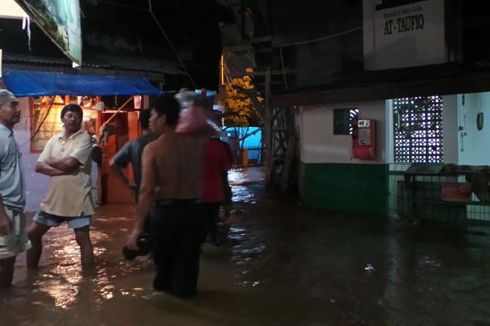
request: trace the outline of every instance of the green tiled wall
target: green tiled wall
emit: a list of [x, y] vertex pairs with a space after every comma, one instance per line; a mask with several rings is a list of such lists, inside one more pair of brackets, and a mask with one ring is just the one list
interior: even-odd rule
[[300, 175], [300, 190], [302, 199], [304, 206], [308, 208], [339, 212], [354, 213], [373, 216], [383, 217], [388, 216], [388, 165], [384, 164], [359, 164], [303, 163], [302, 161]]

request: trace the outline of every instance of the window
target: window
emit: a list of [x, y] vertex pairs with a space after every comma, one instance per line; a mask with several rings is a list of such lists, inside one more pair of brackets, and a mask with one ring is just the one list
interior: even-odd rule
[[40, 153], [49, 139], [56, 134], [62, 132], [63, 128], [60, 119], [60, 114], [64, 104], [64, 99], [59, 96], [51, 97], [45, 96], [47, 97], [41, 97], [31, 98], [31, 117], [30, 121], [31, 131], [31, 153]]
[[428, 97], [399, 98], [393, 100], [394, 142], [394, 159], [395, 163], [438, 163], [443, 161], [443, 140], [442, 117], [443, 104], [442, 97], [438, 96], [430, 96]]
[[358, 119], [359, 115], [359, 110], [356, 108], [344, 108], [340, 109], [334, 109], [334, 135], [351, 135], [353, 130], [353, 122]]
[[94, 108], [97, 99], [88, 97], [64, 96], [45, 96], [30, 98], [30, 119], [31, 153], [41, 153], [45, 145], [51, 137], [60, 133], [63, 131], [63, 125], [60, 117], [61, 111], [65, 104], [70, 103], [80, 103], [84, 112], [83, 116], [82, 129], [91, 134], [96, 134], [97, 118], [97, 112]]

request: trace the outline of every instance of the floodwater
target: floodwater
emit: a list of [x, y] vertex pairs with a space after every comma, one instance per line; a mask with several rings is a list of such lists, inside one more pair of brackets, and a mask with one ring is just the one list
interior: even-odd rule
[[92, 234], [96, 255], [96, 267], [92, 270], [81, 271], [78, 251], [73, 235], [64, 227], [51, 230], [45, 241], [46, 250], [41, 261], [41, 268], [35, 273], [26, 272], [23, 255], [19, 257], [13, 287], [0, 295], [0, 325], [398, 325], [490, 325], [490, 232], [451, 233], [435, 228], [431, 230], [382, 219], [301, 211], [293, 197], [270, 198], [258, 183], [253, 183], [246, 172], [235, 170], [230, 178], [234, 180], [234, 206], [231, 217], [228, 241], [221, 248], [210, 244], [203, 245], [198, 297], [190, 299], [178, 299], [165, 294], [156, 294], [151, 290], [152, 270], [151, 262], [146, 257], [130, 262], [123, 261], [120, 253], [134, 217], [133, 210], [130, 206], [104, 206], [97, 215]]

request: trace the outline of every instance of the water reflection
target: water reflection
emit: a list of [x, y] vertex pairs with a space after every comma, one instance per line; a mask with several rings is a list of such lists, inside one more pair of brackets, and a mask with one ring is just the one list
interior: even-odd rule
[[253, 167], [249, 168], [234, 168], [228, 171], [228, 179], [231, 185], [241, 185], [253, 182], [260, 182], [264, 180], [264, 173], [262, 167]]
[[249, 189], [245, 186], [239, 186], [237, 185], [232, 187], [233, 194], [232, 199], [233, 202], [237, 202], [250, 203], [254, 201], [255, 197], [253, 193], [251, 193]]
[[230, 260], [235, 263], [237, 270], [235, 274], [237, 277], [237, 283], [242, 287], [256, 287], [260, 285], [260, 281], [256, 279], [257, 276], [252, 273], [253, 267], [254, 264], [261, 259], [263, 253], [265, 253], [267, 247], [258, 237], [253, 234], [253, 232], [244, 228], [236, 227], [231, 227], [229, 233], [229, 238], [234, 244], [232, 247], [232, 254]]
[[371, 273], [375, 271], [375, 267], [371, 264], [366, 264], [365, 268], [364, 266], [364, 271], [369, 272], [367, 273]]
[[229, 172], [228, 177], [229, 181], [232, 186], [232, 191], [233, 195], [232, 200], [234, 202], [250, 203], [255, 204], [257, 199], [253, 192], [248, 185], [254, 183], [263, 182], [264, 178], [262, 168], [255, 167], [246, 169], [239, 168], [231, 169]]
[[151, 288], [153, 271], [151, 261], [143, 256], [132, 262], [122, 260], [121, 247], [134, 220], [133, 209], [126, 206], [103, 207], [96, 219], [92, 235], [96, 256], [96, 264], [94, 270], [81, 270], [78, 248], [71, 230], [60, 228], [50, 231], [45, 240], [45, 250], [39, 271], [33, 274], [26, 272], [23, 257], [19, 257], [13, 289], [0, 295], [1, 325], [162, 325], [214, 325], [218, 324], [301, 325], [404, 325], [447, 324], [455, 325], [490, 324], [490, 242], [489, 237], [469, 238], [458, 240], [432, 234], [425, 236], [403, 226], [380, 219], [304, 212], [293, 205], [293, 201], [279, 201], [265, 197], [257, 185], [233, 185], [238, 195], [235, 199], [227, 243], [220, 247], [205, 243], [203, 250], [198, 298], [183, 301], [163, 294], [155, 295]]
[[70, 306], [76, 302], [76, 297], [78, 293], [78, 286], [68, 283], [62, 282], [58, 279], [55, 280], [44, 280], [40, 282], [36, 282], [35, 284], [39, 289], [40, 291], [44, 292], [53, 298], [54, 306], [58, 308], [65, 309]]

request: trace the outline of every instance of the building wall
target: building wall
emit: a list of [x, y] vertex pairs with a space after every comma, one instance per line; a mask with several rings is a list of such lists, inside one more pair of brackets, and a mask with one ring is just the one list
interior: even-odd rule
[[35, 172], [35, 165], [40, 154], [32, 154], [30, 151], [30, 123], [29, 114], [30, 114], [28, 98], [19, 98], [19, 106], [21, 110], [21, 120], [15, 127], [15, 137], [23, 157], [21, 157], [25, 175], [27, 196], [26, 211], [35, 211], [39, 209], [39, 205], [45, 193], [48, 186], [48, 177]]
[[[355, 103], [345, 103], [333, 104], [326, 106], [307, 106], [301, 107], [301, 118], [300, 127], [301, 157], [302, 161], [309, 163], [350, 163], [354, 164], [377, 163], [384, 163], [386, 159], [385, 145], [386, 141], [385, 136], [385, 122], [384, 101], [376, 101], [378, 102]], [[333, 111], [338, 108], [358, 108], [360, 119], [372, 119], [377, 120], [378, 127], [377, 130], [377, 160], [368, 162], [362, 161], [352, 158], [352, 141], [350, 135], [333, 135]]]
[[[459, 164], [476, 165], [490, 165], [490, 92], [483, 93], [463, 94], [458, 96], [458, 121], [461, 128], [458, 132], [459, 160]], [[479, 112], [483, 112], [484, 116], [484, 124], [482, 130], [477, 130], [476, 117]]]
[[[457, 97], [458, 124], [459, 128], [457, 134], [459, 165], [483, 165], [490, 166], [490, 92], [481, 92], [483, 93], [462, 94]], [[490, 206], [486, 205], [466, 205], [466, 214], [468, 219], [490, 222]], [[483, 128], [478, 131], [476, 121], [478, 112], [482, 112], [484, 116]], [[478, 201], [477, 197], [473, 194], [473, 200]]]
[[[350, 213], [357, 213], [376, 216], [386, 216], [387, 210], [388, 168], [386, 164], [385, 109], [385, 101], [375, 101], [377, 102], [331, 104], [323, 106], [301, 106], [299, 117], [300, 135], [300, 156], [301, 160], [300, 173], [300, 192], [304, 206], [309, 208]], [[333, 135], [333, 110], [337, 108], [359, 108], [360, 119], [377, 119], [377, 159], [373, 161], [362, 161], [352, 158], [352, 141], [350, 135]]]

